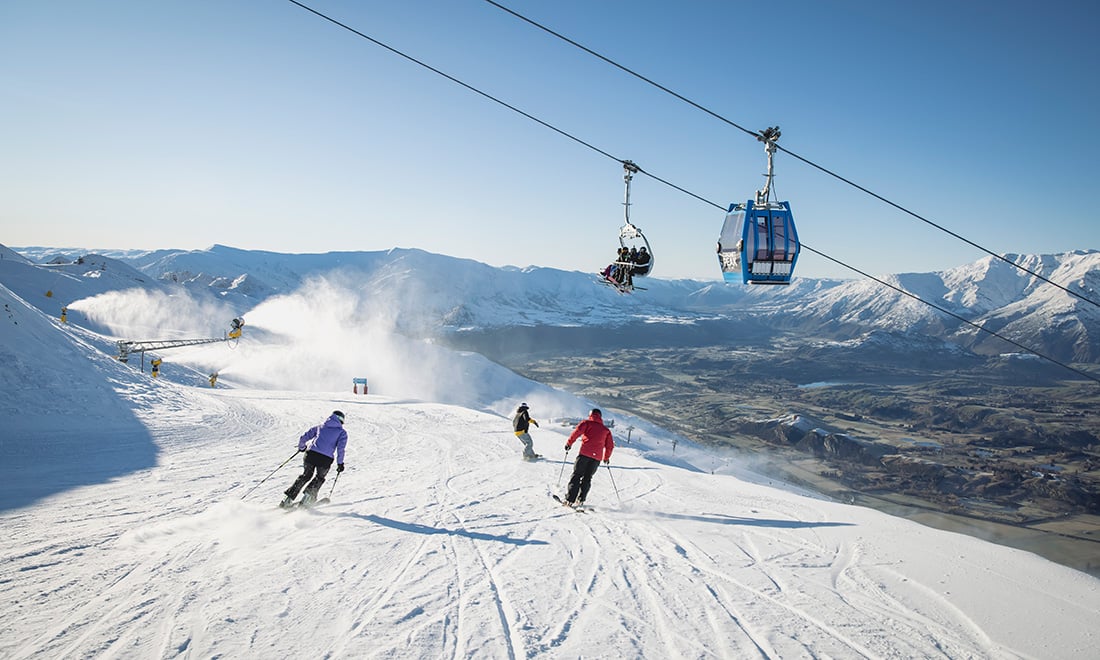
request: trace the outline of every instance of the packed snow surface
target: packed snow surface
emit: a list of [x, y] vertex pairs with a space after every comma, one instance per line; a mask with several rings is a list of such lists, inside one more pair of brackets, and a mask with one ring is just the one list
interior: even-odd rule
[[[565, 428], [533, 429], [546, 461], [523, 463], [505, 418], [460, 407], [371, 396], [244, 390], [195, 393], [160, 383], [140, 392], [141, 431], [118, 435], [89, 429], [70, 440], [90, 446], [79, 463], [37, 452], [20, 453], [16, 463], [50, 461], [50, 474], [113, 465], [119, 450], [143, 436], [157, 449], [157, 463], [105, 481], [73, 487], [2, 514], [3, 600], [7, 614], [0, 625], [0, 655], [7, 658], [78, 657], [491, 657], [772, 657], [1088, 657], [1100, 626], [1097, 580], [1032, 555], [858, 508], [817, 499], [731, 474], [713, 474], [646, 458], [646, 450], [623, 444], [595, 478], [588, 514], [566, 511], [550, 498], [563, 471]], [[333, 503], [313, 510], [284, 512], [274, 506], [298, 470], [295, 436], [336, 406], [347, 413], [349, 469], [322, 487]], [[52, 436], [35, 435], [34, 443], [55, 443]], [[22, 483], [17, 474], [5, 491]]]
[[[576, 452], [563, 450], [570, 428], [550, 418], [584, 416], [591, 403], [528, 381], [474, 356], [424, 345], [432, 371], [441, 381], [428, 388], [408, 359], [393, 368], [410, 372], [391, 389], [352, 394], [350, 377], [375, 373], [340, 373], [328, 352], [306, 351], [340, 377], [331, 389], [261, 386], [248, 367], [263, 361], [264, 345], [242, 340], [218, 389], [174, 360], [162, 378], [110, 357], [110, 340], [41, 311], [0, 285], [0, 448], [5, 468], [0, 487], [0, 658], [335, 658], [408, 657], [441, 658], [1078, 658], [1095, 657], [1100, 626], [1100, 581], [1032, 554], [820, 498], [756, 475], [737, 462], [607, 409], [620, 446], [594, 479], [587, 514], [565, 510], [550, 497], [562, 493]], [[333, 502], [312, 510], [281, 511], [276, 505], [301, 467], [296, 438], [337, 408], [347, 413], [347, 471], [331, 474], [320, 492]], [[508, 417], [525, 400], [541, 425], [531, 431], [543, 461], [524, 463]], [[296, 335], [271, 313], [266, 331], [283, 333], [274, 357], [287, 364]], [[217, 363], [232, 349], [218, 344], [187, 351], [193, 363]], [[370, 351], [417, 351], [412, 342], [374, 338]], [[353, 355], [344, 337], [324, 335]]]

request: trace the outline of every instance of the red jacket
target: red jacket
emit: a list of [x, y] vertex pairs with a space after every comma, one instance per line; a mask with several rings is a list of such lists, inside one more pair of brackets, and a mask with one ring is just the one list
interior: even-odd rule
[[614, 448], [614, 443], [611, 432], [602, 422], [602, 417], [598, 414], [592, 414], [578, 425], [569, 437], [566, 446], [571, 447], [577, 439], [581, 439], [580, 454], [599, 460], [609, 460]]

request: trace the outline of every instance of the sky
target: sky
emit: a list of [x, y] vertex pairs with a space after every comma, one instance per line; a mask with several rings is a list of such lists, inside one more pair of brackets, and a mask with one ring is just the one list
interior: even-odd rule
[[[273, 375], [272, 364], [287, 357], [255, 331], [284, 337], [304, 353], [335, 342], [314, 359], [319, 371], [380, 352], [359, 334], [301, 333], [300, 305], [309, 305], [320, 326], [338, 329], [341, 310], [319, 295], [269, 301], [236, 347], [209, 345], [167, 359], [159, 379], [107, 355], [111, 342], [74, 322], [62, 326], [45, 296], [22, 299], [13, 288], [40, 290], [56, 276], [50, 268], [17, 266], [4, 259], [0, 323], [0, 444], [8, 471], [0, 487], [0, 594], [0, 656], [15, 659], [48, 657], [608, 658], [759, 657], [1082, 658], [1095, 651], [1100, 580], [1029, 552], [822, 498], [759, 475], [742, 458], [701, 448], [661, 429], [606, 407], [619, 444], [594, 479], [584, 515], [563, 509], [549, 495], [562, 492], [572, 458], [562, 447], [573, 425], [558, 420], [585, 414], [591, 402], [525, 379], [475, 355], [436, 349], [432, 365], [406, 361], [406, 382], [357, 394], [344, 387], [308, 391]], [[296, 438], [336, 408], [346, 413], [346, 470], [321, 486], [330, 503], [314, 510], [285, 512], [275, 506], [300, 470]], [[540, 425], [531, 432], [543, 462], [523, 462], [509, 420], [517, 400], [527, 401]], [[247, 358], [213, 390], [192, 367], [231, 354]], [[453, 388], [434, 391], [416, 388], [438, 378], [442, 366]], [[112, 285], [92, 270], [81, 277], [106, 293]], [[130, 318], [139, 319], [149, 299], [133, 297]]]
[[[215, 244], [292, 253], [413, 247], [488, 263], [594, 271], [611, 261], [623, 216], [622, 159], [706, 202], [643, 174], [633, 180], [631, 219], [650, 239], [658, 278], [720, 279], [714, 247], [725, 205], [750, 198], [764, 184], [765, 154], [753, 137], [481, 0], [411, 0], [405, 3], [316, 0], [306, 5], [559, 129], [552, 130], [286, 1], [151, 3], [123, 0], [94, 3], [60, 1], [0, 5], [0, 233], [6, 246], [84, 246], [118, 249], [203, 249]], [[780, 125], [782, 147], [996, 253], [1050, 253], [1100, 247], [1100, 227], [1088, 201], [1097, 172], [1100, 43], [1093, 38], [1100, 10], [1090, 2], [876, 2], [869, 0], [746, 2], [535, 1], [501, 3], [751, 131]], [[870, 274], [942, 270], [973, 261], [986, 253], [782, 152], [776, 158], [775, 193], [791, 203], [802, 241], [811, 249]], [[809, 277], [859, 277], [856, 272], [806, 250], [796, 272]]]

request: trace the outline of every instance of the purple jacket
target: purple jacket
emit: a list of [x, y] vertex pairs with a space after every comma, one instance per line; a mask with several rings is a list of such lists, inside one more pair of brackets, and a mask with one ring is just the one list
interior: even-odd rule
[[298, 446], [300, 450], [310, 450], [335, 459], [338, 464], [344, 463], [344, 454], [348, 436], [337, 416], [330, 416], [322, 425], [313, 427], [306, 431], [299, 440]]

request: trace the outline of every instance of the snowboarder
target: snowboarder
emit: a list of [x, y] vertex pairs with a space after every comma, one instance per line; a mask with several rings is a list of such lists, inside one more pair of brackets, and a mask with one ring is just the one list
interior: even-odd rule
[[581, 508], [591, 487], [591, 480], [599, 466], [601, 460], [607, 465], [614, 447], [614, 442], [611, 432], [603, 423], [601, 410], [593, 408], [588, 418], [578, 424], [567, 441], [565, 448], [567, 453], [579, 437], [581, 446], [569, 483], [567, 495], [563, 503], [564, 506]]
[[523, 453], [524, 460], [532, 461], [542, 457], [533, 451], [533, 440], [528, 432], [530, 423], [537, 427], [539, 426], [538, 422], [530, 417], [528, 406], [525, 402], [518, 407], [512, 422], [515, 435], [524, 444]]
[[302, 488], [308, 482], [300, 505], [308, 507], [316, 501], [318, 492], [324, 482], [334, 460], [337, 464], [337, 473], [344, 471], [344, 454], [348, 436], [343, 426], [345, 415], [337, 409], [320, 425], [310, 428], [298, 440], [298, 450], [305, 453], [303, 461], [303, 472], [285, 492], [285, 498], [279, 506], [286, 508], [293, 506], [295, 499]]

